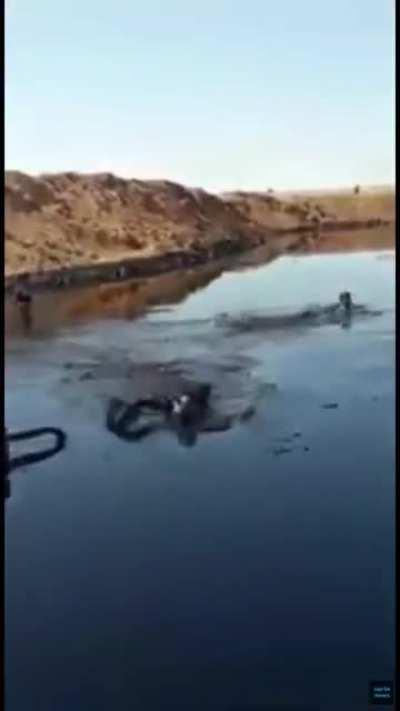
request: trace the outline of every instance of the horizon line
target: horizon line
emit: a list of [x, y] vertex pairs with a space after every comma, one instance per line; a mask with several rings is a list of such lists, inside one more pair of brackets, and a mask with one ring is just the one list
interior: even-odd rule
[[355, 181], [350, 184], [339, 184], [334, 186], [274, 188], [270, 186], [264, 189], [258, 188], [234, 188], [213, 190], [204, 188], [198, 185], [191, 185], [164, 177], [150, 178], [140, 178], [136, 176], [132, 176], [128, 177], [109, 170], [91, 171], [67, 170], [36, 172], [25, 171], [15, 168], [5, 168], [5, 174], [10, 173], [20, 173], [35, 178], [43, 178], [54, 176], [70, 174], [74, 174], [78, 176], [91, 177], [103, 175], [111, 175], [116, 178], [127, 182], [134, 181], [146, 183], [153, 183], [157, 182], [175, 184], [193, 190], [202, 190], [211, 194], [226, 195], [233, 193], [261, 193], [268, 192], [284, 194], [287, 193], [317, 193], [344, 192], [351, 191], [357, 186], [366, 191], [392, 190], [394, 193], [396, 189], [396, 182], [378, 183], [371, 183], [365, 184]]

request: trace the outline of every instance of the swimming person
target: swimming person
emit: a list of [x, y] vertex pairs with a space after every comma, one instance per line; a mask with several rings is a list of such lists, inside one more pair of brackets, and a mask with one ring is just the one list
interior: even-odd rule
[[27, 285], [27, 280], [22, 279], [18, 282], [17, 282], [15, 294], [16, 301], [18, 304], [31, 303], [32, 301], [32, 295], [30, 290]]
[[216, 324], [229, 329], [232, 332], [244, 333], [244, 332], [292, 328], [305, 326], [314, 327], [328, 325], [339, 325], [346, 328], [350, 326], [353, 315], [372, 315], [376, 313], [370, 311], [361, 305], [354, 304], [350, 291], [344, 291], [339, 293], [337, 301], [325, 306], [320, 305], [310, 306], [300, 311], [286, 314], [274, 314], [246, 313], [232, 318], [226, 314], [218, 315], [215, 320]]
[[353, 304], [351, 294], [349, 291], [344, 291], [339, 294], [339, 301], [342, 306], [347, 314], [351, 313], [353, 308]]

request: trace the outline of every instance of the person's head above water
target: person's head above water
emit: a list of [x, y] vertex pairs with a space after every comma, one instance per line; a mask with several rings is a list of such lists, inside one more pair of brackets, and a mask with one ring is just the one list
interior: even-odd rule
[[212, 387], [208, 384], [193, 385], [183, 394], [171, 400], [171, 411], [173, 416], [177, 416], [182, 424], [194, 423], [200, 421], [208, 407], [208, 403]]
[[352, 300], [351, 293], [348, 291], [344, 291], [339, 294], [339, 302], [342, 304], [346, 311], [350, 311], [352, 307]]
[[187, 397], [192, 401], [201, 406], [206, 406], [209, 400], [211, 392], [211, 385], [207, 383], [193, 383], [190, 387], [186, 388], [184, 394]]
[[15, 297], [18, 304], [24, 304], [31, 303], [32, 299], [32, 295], [30, 290], [25, 282], [20, 282], [17, 286], [15, 290]]

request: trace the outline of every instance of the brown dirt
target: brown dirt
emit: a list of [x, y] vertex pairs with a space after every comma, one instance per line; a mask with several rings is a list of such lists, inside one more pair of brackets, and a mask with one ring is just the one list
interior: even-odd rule
[[394, 189], [369, 190], [362, 189], [358, 196], [352, 192], [279, 194], [238, 192], [216, 196], [199, 189], [193, 190], [168, 181], [125, 180], [110, 174], [85, 174], [66, 173], [34, 177], [15, 171], [8, 171], [5, 176], [5, 274], [10, 276], [25, 272], [36, 273], [49, 270], [113, 262], [167, 254], [174, 251], [195, 252], [201, 251], [212, 257], [216, 246], [240, 251], [265, 242], [273, 243], [285, 232], [311, 229], [317, 224], [322, 228], [333, 224], [349, 228], [353, 222], [358, 226], [371, 220], [394, 221], [395, 211]]

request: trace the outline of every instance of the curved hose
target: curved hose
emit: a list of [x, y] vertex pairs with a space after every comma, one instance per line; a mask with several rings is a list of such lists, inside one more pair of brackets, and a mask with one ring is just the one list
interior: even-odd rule
[[[191, 446], [195, 443], [199, 432], [224, 432], [232, 427], [234, 417], [224, 416], [211, 418], [206, 416], [210, 412], [207, 408], [207, 402], [211, 387], [207, 385], [202, 387], [196, 395], [189, 398], [195, 402], [194, 413], [180, 411], [178, 415], [174, 415], [174, 404], [182, 404], [179, 399], [164, 397], [154, 397], [137, 400], [134, 404], [129, 404], [117, 398], [111, 400], [107, 411], [106, 422], [107, 429], [122, 439], [129, 441], [138, 441], [149, 435], [162, 429], [170, 429], [175, 432], [180, 442], [186, 446]], [[164, 414], [164, 421], [153, 424], [139, 424], [131, 430], [130, 425], [136, 424], [144, 410], [150, 410]]]
[[[120, 438], [129, 441], [137, 441], [161, 428], [159, 424], [147, 424], [137, 427], [133, 430], [129, 430], [129, 425], [137, 421], [144, 408], [166, 413], [169, 409], [169, 405], [167, 400], [154, 398], [150, 399], [142, 399], [137, 401], [131, 406], [116, 398], [111, 400], [107, 413], [106, 424], [108, 430], [112, 432]], [[118, 416], [122, 409], [122, 416]]]
[[50, 448], [37, 452], [32, 452], [9, 459], [7, 468], [9, 473], [16, 468], [41, 461], [50, 457], [62, 450], [65, 446], [67, 437], [64, 431], [58, 428], [50, 427], [39, 428], [15, 433], [6, 433], [6, 448], [8, 442], [19, 441], [49, 434], [54, 435], [55, 439], [55, 444]]

